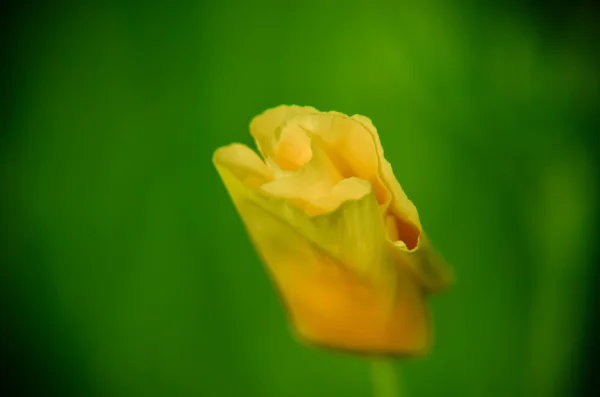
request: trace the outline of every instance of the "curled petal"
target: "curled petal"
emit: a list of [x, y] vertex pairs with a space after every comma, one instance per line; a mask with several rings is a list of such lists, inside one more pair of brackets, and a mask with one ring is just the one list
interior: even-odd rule
[[354, 176], [369, 181], [380, 204], [387, 204], [390, 199], [390, 194], [379, 177], [379, 163], [378, 154], [372, 138], [361, 124], [342, 114], [334, 112], [297, 116], [282, 127], [282, 131], [298, 129], [303, 130], [314, 140], [318, 141], [343, 176], [348, 177]]
[[253, 150], [242, 144], [236, 143], [219, 149], [215, 154], [213, 160], [218, 162], [222, 167], [226, 167], [233, 176], [245, 185], [257, 189], [264, 184], [273, 180], [273, 173]]
[[281, 106], [268, 110], [254, 119], [251, 124], [251, 131], [264, 158], [272, 158], [279, 167], [285, 170], [296, 169], [308, 162], [311, 156], [311, 140], [316, 140], [344, 178], [354, 176], [370, 181], [378, 201], [382, 205], [384, 213], [389, 210], [389, 218], [388, 223], [394, 231], [393, 235], [404, 242], [410, 251], [417, 247], [421, 230], [421, 226], [416, 208], [406, 195], [393, 174], [390, 163], [385, 160], [377, 131], [368, 118], [361, 116], [350, 117], [337, 112], [319, 112], [312, 107]]
[[319, 112], [311, 107], [289, 106], [280, 106], [275, 108], [267, 110], [253, 119], [250, 125], [250, 131], [257, 144], [259, 151], [265, 159], [270, 158], [274, 159], [278, 166], [284, 170], [290, 170], [295, 169], [307, 162], [310, 158], [310, 142], [302, 131], [292, 134], [284, 134], [282, 140], [282, 134], [281, 127], [289, 120], [301, 115], [314, 114]]
[[318, 146], [315, 146], [311, 151], [313, 154], [309, 162], [300, 169], [293, 171], [262, 186], [260, 189], [275, 197], [285, 198], [300, 208], [305, 209], [311, 202], [319, 199], [328, 196], [335, 185], [342, 180], [342, 176]]
[[424, 290], [430, 294], [444, 289], [452, 281], [452, 272], [444, 260], [436, 253], [427, 237], [423, 232], [416, 207], [408, 198], [393, 173], [391, 165], [384, 157], [383, 149], [376, 129], [369, 118], [359, 115], [355, 115], [351, 117], [365, 127], [373, 139], [380, 161], [380, 176], [392, 196], [389, 213], [386, 217], [386, 225], [394, 230], [393, 222], [399, 235], [413, 235], [418, 237], [418, 245], [408, 246], [405, 239], [401, 239], [393, 244], [398, 248], [397, 256], [415, 272]]
[[393, 173], [391, 165], [385, 158], [378, 134], [370, 119], [359, 115], [355, 115], [350, 118], [360, 124], [370, 137], [378, 160], [378, 176], [390, 194], [390, 205], [388, 209], [391, 219], [386, 220], [389, 222], [394, 222], [400, 239], [410, 251], [418, 248], [419, 238], [422, 232], [422, 228], [416, 208], [406, 195]]

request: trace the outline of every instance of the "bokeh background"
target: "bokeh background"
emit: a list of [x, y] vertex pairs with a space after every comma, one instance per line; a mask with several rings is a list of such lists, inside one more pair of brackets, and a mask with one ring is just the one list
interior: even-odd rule
[[296, 104], [370, 116], [379, 130], [386, 154], [409, 197], [416, 203], [427, 232], [458, 275], [452, 290], [431, 300], [436, 329], [435, 347], [429, 357], [395, 364], [405, 396], [523, 396], [546, 397], [594, 395], [598, 360], [598, 205], [598, 111], [600, 72], [598, 14], [593, 8], [571, 2], [561, 7], [525, 2], [428, 1], [416, 3], [307, 0], [300, 2], [136, 2], [24, 2], [5, 8], [2, 26], [2, 131], [0, 154], [2, 248], [2, 396], [371, 396], [370, 363], [360, 358], [305, 347], [291, 337], [284, 312], [210, 160], [215, 148], [236, 141], [252, 145], [247, 126], [254, 115], [279, 104]]

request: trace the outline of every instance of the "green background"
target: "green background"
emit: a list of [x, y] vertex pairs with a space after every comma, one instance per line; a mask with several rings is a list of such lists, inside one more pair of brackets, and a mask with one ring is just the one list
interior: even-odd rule
[[452, 290], [431, 299], [436, 337], [433, 352], [423, 359], [395, 363], [405, 396], [567, 396], [584, 394], [593, 364], [589, 347], [596, 334], [591, 318], [596, 269], [598, 177], [597, 142], [600, 57], [593, 49], [599, 35], [593, 14], [580, 6], [554, 12], [549, 7], [431, 1], [415, 4], [372, 2], [137, 2], [33, 4], [15, 10], [2, 35], [9, 61], [3, 63], [4, 95], [0, 168], [2, 196], [2, 291], [4, 308], [3, 371], [14, 395], [59, 396], [372, 396], [369, 362], [359, 358], [305, 347], [291, 337], [282, 307], [210, 160], [215, 148], [234, 142], [252, 144], [247, 126], [253, 116], [278, 104], [296, 104], [369, 116], [379, 130], [385, 152], [407, 194], [415, 202], [427, 233], [458, 275]]

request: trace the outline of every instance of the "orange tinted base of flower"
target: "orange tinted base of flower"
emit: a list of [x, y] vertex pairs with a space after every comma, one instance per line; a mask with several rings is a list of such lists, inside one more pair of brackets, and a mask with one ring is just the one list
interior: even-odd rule
[[426, 352], [430, 338], [428, 316], [420, 290], [410, 279], [411, 274], [400, 274], [393, 296], [370, 287], [334, 263], [328, 263], [327, 258], [318, 258], [319, 262], [312, 270], [307, 270], [306, 263], [275, 269], [275, 278], [291, 316], [294, 325], [300, 337], [310, 343], [334, 349], [370, 355], [417, 355]]

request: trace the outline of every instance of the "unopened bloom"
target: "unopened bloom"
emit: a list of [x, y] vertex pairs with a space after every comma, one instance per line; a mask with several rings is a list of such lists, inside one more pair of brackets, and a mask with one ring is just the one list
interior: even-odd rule
[[280, 293], [294, 326], [301, 338], [317, 345], [369, 354], [419, 354], [427, 348], [432, 334], [425, 297], [445, 287], [449, 279], [449, 271], [442, 259], [434, 252], [423, 231], [416, 208], [403, 191], [384, 156], [377, 131], [368, 118], [356, 115], [351, 117], [335, 112], [320, 112], [311, 107], [280, 106], [255, 117], [249, 127], [263, 158], [245, 145], [235, 144], [220, 148], [214, 154], [213, 161], [244, 223], [253, 243]]

